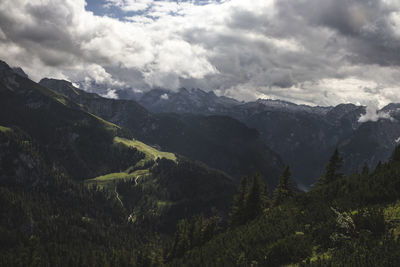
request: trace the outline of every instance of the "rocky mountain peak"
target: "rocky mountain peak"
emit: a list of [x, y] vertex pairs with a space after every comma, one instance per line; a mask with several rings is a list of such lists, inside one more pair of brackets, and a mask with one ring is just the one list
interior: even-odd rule
[[13, 71], [20, 76], [25, 78], [29, 78], [29, 76], [25, 73], [21, 67], [15, 67], [14, 66]]

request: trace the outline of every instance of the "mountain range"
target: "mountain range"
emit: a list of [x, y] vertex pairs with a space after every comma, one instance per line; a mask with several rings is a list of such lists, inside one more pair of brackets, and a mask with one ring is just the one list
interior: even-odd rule
[[174, 152], [191, 159], [201, 161], [214, 168], [219, 169], [231, 175], [238, 181], [243, 175], [252, 175], [258, 171], [273, 188], [277, 183], [277, 178], [283, 166], [280, 156], [270, 149], [261, 140], [258, 132], [235, 119], [224, 115], [215, 115], [205, 116], [198, 114], [189, 114], [165, 113], [161, 114], [151, 113], [133, 100], [122, 100], [108, 99], [92, 93], [88, 93], [75, 87], [69, 82], [61, 80], [43, 79], [39, 83], [58, 92], [84, 107], [84, 109], [124, 128], [130, 131], [135, 138], [166, 151]]
[[[280, 100], [260, 99], [250, 102], [245, 102], [222, 96], [217, 96], [213, 91], [207, 92], [200, 89], [188, 89], [182, 88], [177, 91], [156, 89], [140, 94], [129, 95], [131, 99], [110, 99], [80, 89], [67, 81], [44, 78], [38, 83], [67, 97], [87, 111], [130, 131], [134, 137], [161, 149], [177, 153], [190, 159], [202, 161], [210, 166], [224, 171], [238, 180], [242, 175], [251, 175], [258, 170], [272, 187], [277, 183], [276, 177], [284, 164], [290, 164], [294, 179], [302, 189], [306, 190], [312, 186], [323, 171], [329, 154], [337, 147], [343, 154], [346, 163], [343, 169], [344, 173], [349, 174], [360, 169], [366, 164], [370, 167], [374, 167], [381, 161], [385, 161], [399, 141], [400, 132], [399, 113], [399, 104], [390, 104], [378, 111], [390, 115], [373, 121], [360, 122], [360, 117], [366, 113], [366, 107], [352, 104], [341, 104], [331, 107], [300, 105]], [[21, 68], [13, 68], [14, 72], [23, 77], [28, 77]], [[93, 91], [101, 85], [93, 84], [89, 91]]]
[[382, 113], [391, 115], [379, 118], [375, 121], [360, 122], [360, 117], [366, 113], [366, 107], [352, 104], [341, 104], [331, 107], [300, 105], [280, 100], [260, 99], [250, 102], [240, 102], [230, 98], [218, 96], [211, 92], [205, 92], [199, 89], [181, 89], [176, 92], [165, 90], [157, 89], [143, 94], [137, 101], [150, 111], [157, 113], [168, 113], [212, 115], [223, 115], [237, 119], [249, 127], [257, 130], [263, 143], [280, 155], [283, 161], [291, 166], [295, 181], [303, 188], [309, 188], [323, 172], [329, 154], [337, 147], [343, 154], [346, 163], [343, 169], [346, 174], [359, 170], [366, 164], [373, 168], [381, 161], [385, 161], [399, 141], [400, 132], [399, 113], [399, 104], [390, 104], [377, 111], [377, 114]]

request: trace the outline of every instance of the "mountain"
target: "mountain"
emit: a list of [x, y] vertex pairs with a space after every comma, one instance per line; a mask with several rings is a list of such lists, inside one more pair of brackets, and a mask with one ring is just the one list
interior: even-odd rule
[[[64, 166], [69, 175], [79, 180], [100, 175], [105, 172], [111, 172], [115, 170], [128, 167], [131, 162], [140, 161], [141, 154], [134, 150], [120, 151], [113, 143], [113, 138], [118, 135], [125, 137], [129, 136], [121, 128], [92, 114], [82, 111], [78, 105], [59, 93], [46, 88], [16, 73], [4, 62], [0, 62], [0, 125], [8, 127], [17, 127], [27, 134], [46, 150], [46, 157]], [[108, 155], [115, 154], [115, 160], [109, 160]], [[128, 157], [124, 160], [117, 158], [123, 155]]]
[[[105, 191], [109, 198], [117, 200], [123, 208], [126, 219], [134, 213], [138, 220], [131, 222], [138, 227], [152, 227], [157, 230], [161, 226], [166, 234], [172, 231], [178, 219], [195, 214], [216, 212], [223, 217], [227, 216], [235, 183], [231, 177], [222, 172], [183, 158], [175, 154], [159, 150], [133, 138], [129, 131], [88, 112], [82, 105], [76, 103], [66, 96], [18, 75], [5, 62], [0, 62], [0, 130], [2, 134], [0, 157], [0, 180], [5, 186], [16, 183], [19, 188], [34, 184], [41, 193], [47, 185], [52, 183], [59, 190], [60, 183], [79, 183], [83, 180], [88, 187], [98, 187]], [[139, 110], [146, 111], [138, 105]], [[121, 188], [120, 183], [126, 184]]]
[[24, 72], [22, 68], [18, 67], [13, 67], [15, 68], [12, 68], [14, 72], [22, 77], [27, 78], [29, 78], [27, 74]]
[[[282, 157], [283, 161], [291, 166], [295, 181], [305, 189], [314, 183], [323, 171], [329, 155], [337, 146], [347, 161], [343, 171], [348, 174], [356, 170], [360, 170], [366, 162], [372, 168], [380, 161], [386, 160], [396, 145], [400, 135], [399, 128], [400, 124], [398, 119], [400, 107], [398, 104], [391, 104], [383, 108], [380, 112], [391, 114], [393, 120], [383, 118], [376, 121], [371, 121], [363, 123], [359, 122], [360, 116], [366, 112], [365, 107], [352, 104], [340, 104], [334, 107], [327, 107], [300, 105], [280, 100], [261, 99], [247, 103], [230, 101], [226, 104], [221, 104], [223, 98], [215, 96], [212, 92], [207, 93], [200, 90], [189, 90], [183, 89], [170, 95], [165, 91], [156, 89], [146, 93], [139, 102], [158, 113], [200, 114], [228, 116], [239, 120], [249, 127], [258, 130], [261, 141]], [[211, 99], [218, 99], [212, 101], [198, 95], [214, 95]]]
[[136, 100], [143, 96], [143, 92], [140, 90], [136, 90], [133, 88], [123, 84], [114, 84], [112, 85], [103, 83], [99, 83], [93, 80], [74, 81], [75, 86], [80, 88], [90, 93], [95, 93], [102, 96], [109, 98], [128, 99], [132, 99]]
[[284, 167], [278, 154], [274, 152], [261, 142], [257, 131], [249, 128], [239, 121], [226, 116], [208, 116], [189, 114], [154, 114], [149, 112], [133, 100], [106, 99], [95, 94], [88, 93], [75, 87], [69, 82], [51, 79], [43, 79], [40, 84], [59, 92], [82, 106], [81, 108], [123, 127], [131, 131], [134, 137], [163, 150], [177, 153], [191, 159], [201, 161], [214, 168], [219, 169], [235, 177], [237, 182], [244, 175], [252, 175], [256, 172], [260, 172], [263, 177], [267, 180], [271, 188], [276, 185], [280, 170]]
[[[324, 169], [330, 153], [338, 146], [341, 151], [345, 140], [351, 137], [359, 126], [358, 119], [365, 109], [351, 104], [344, 104], [333, 107], [324, 108], [316, 107], [311, 107], [305, 108], [301, 106], [292, 106], [289, 110], [285, 107], [276, 108], [264, 107], [257, 110], [253, 108], [248, 110], [247, 115], [241, 117], [245, 124], [260, 131], [260, 138], [275, 151], [281, 155], [284, 160], [291, 166], [295, 180], [306, 187], [315, 182]], [[345, 171], [347, 173], [357, 170], [362, 166], [369, 155], [364, 154], [356, 161], [352, 161], [351, 165], [346, 166]], [[352, 156], [351, 151], [345, 150], [343, 155], [346, 159]], [[387, 151], [389, 153], [395, 147], [391, 146]], [[387, 155], [380, 160], [387, 160]]]
[[260, 113], [270, 111], [277, 111], [291, 113], [303, 113], [313, 115], [326, 115], [333, 107], [321, 107], [319, 106], [313, 107], [305, 105], [299, 105], [285, 101], [280, 100], [262, 99], [258, 99], [258, 100], [241, 104], [241, 105], [236, 106], [229, 110], [229, 114], [234, 117], [245, 121], [247, 117]]
[[225, 97], [218, 97], [213, 91], [207, 92], [197, 89], [189, 89], [181, 88], [176, 92], [160, 89], [154, 89], [143, 94], [138, 100], [139, 103], [152, 112], [183, 113], [208, 114], [218, 114], [226, 112], [232, 107], [240, 104], [240, 102], [234, 99]]
[[341, 149], [346, 157], [346, 162], [345, 169], [361, 170], [363, 162], [372, 167], [376, 166], [380, 161], [384, 161], [389, 158], [392, 150], [399, 144], [400, 130], [400, 115], [398, 111], [399, 104], [389, 104], [380, 110], [379, 112], [384, 112], [391, 115], [389, 119], [380, 119], [376, 121], [369, 121], [361, 124], [353, 131], [352, 135], [340, 141], [340, 145]]

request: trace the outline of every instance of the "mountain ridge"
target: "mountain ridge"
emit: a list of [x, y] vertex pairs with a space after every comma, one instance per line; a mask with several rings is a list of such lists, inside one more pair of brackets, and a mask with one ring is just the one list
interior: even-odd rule
[[80, 104], [82, 108], [97, 115], [126, 128], [138, 139], [161, 148], [162, 150], [174, 152], [194, 160], [199, 160], [214, 168], [222, 170], [235, 177], [237, 183], [242, 175], [253, 175], [257, 170], [267, 180], [271, 188], [277, 184], [277, 178], [283, 166], [280, 156], [260, 141], [257, 132], [249, 128], [242, 123], [230, 117], [218, 115], [207, 116], [192, 114], [157, 114], [151, 113], [133, 100], [124, 100], [108, 99], [91, 93], [87, 93], [75, 87], [70, 83], [53, 79], [42, 79], [40, 83], [65, 95]]
[[[284, 161], [292, 166], [295, 180], [306, 188], [313, 184], [323, 170], [326, 157], [335, 147], [344, 150], [348, 165], [344, 166], [346, 174], [360, 168], [366, 163], [371, 167], [375, 166], [379, 161], [386, 160], [399, 137], [394, 137], [397, 128], [396, 124], [390, 123], [381, 118], [376, 122], [360, 122], [360, 117], [366, 114], [366, 107], [349, 103], [326, 107], [316, 106], [300, 105], [281, 100], [263, 99], [247, 102], [240, 102], [234, 99], [218, 96], [213, 91], [207, 92], [200, 89], [188, 89], [182, 88], [176, 92], [163, 89], [155, 89], [145, 93], [137, 100], [139, 104], [153, 112], [154, 116], [162, 116], [159, 114], [170, 114], [163, 116], [172, 117], [171, 113], [213, 116], [228, 116], [239, 120], [249, 127], [257, 129], [260, 134], [260, 138], [265, 144], [282, 157]], [[362, 144], [351, 136], [359, 136], [370, 135], [372, 136], [360, 139], [373, 141], [379, 151], [374, 157], [371, 152], [365, 153], [364, 147], [368, 144]], [[398, 104], [392, 103], [377, 111], [393, 115], [394, 118], [399, 110]], [[374, 137], [371, 131], [367, 131], [367, 127], [360, 127], [365, 123], [380, 123], [384, 128], [375, 127], [375, 131], [381, 132]], [[150, 123], [142, 128], [150, 131], [158, 123]], [[392, 134], [384, 136], [382, 132], [391, 132]], [[114, 117], [111, 121], [118, 121]], [[382, 139], [377, 138], [382, 135]], [[300, 158], [305, 160], [295, 160]]]

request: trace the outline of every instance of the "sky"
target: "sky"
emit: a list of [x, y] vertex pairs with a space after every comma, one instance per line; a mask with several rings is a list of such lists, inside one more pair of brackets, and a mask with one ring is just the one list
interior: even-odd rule
[[[44, 77], [58, 78], [78, 82], [85, 89], [112, 97], [118, 97], [115, 90], [122, 90], [128, 93], [161, 88], [176, 90], [180, 88], [198, 88], [242, 100], [250, 101], [259, 98], [279, 99], [313, 105], [335, 105], [341, 103], [351, 103], [380, 107], [391, 102], [400, 102], [400, 1], [396, 0], [227, 0], [171, 1], [129, 0], [1, 0], [0, 5], [0, 59], [13, 66], [20, 66], [35, 82]], [[94, 83], [104, 86], [89, 87]]]

